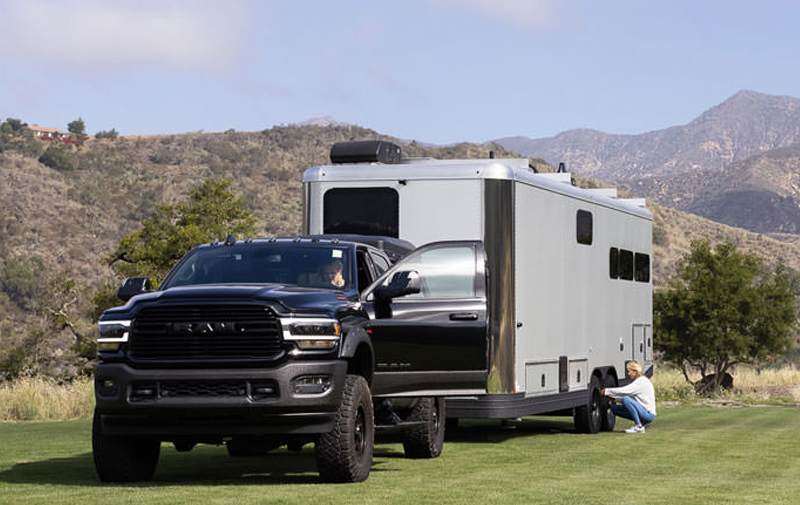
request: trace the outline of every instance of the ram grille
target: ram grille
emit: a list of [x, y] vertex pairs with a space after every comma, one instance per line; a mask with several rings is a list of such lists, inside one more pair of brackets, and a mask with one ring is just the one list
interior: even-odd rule
[[282, 353], [282, 338], [280, 322], [270, 308], [259, 305], [179, 305], [175, 306], [161, 306], [144, 308], [133, 320], [129, 342], [131, 357], [138, 360], [184, 360], [191, 361], [245, 359], [268, 359], [276, 357]]

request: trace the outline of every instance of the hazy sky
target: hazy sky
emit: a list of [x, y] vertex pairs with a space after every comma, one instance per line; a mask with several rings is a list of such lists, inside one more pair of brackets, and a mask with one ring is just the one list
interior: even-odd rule
[[0, 0], [0, 118], [15, 117], [32, 124], [66, 129], [67, 122], [82, 116], [90, 133], [115, 128], [123, 134], [177, 133], [191, 131], [258, 130], [326, 115], [402, 138], [436, 143], [477, 142], [513, 135], [543, 137], [583, 126], [611, 133], [639, 133], [685, 123], [742, 89], [800, 97], [800, 1], [679, 0], [237, 0], [215, 1]]

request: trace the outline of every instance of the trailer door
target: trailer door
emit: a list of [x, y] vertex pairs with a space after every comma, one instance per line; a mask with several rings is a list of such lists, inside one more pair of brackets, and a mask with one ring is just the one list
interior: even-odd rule
[[[393, 267], [362, 295], [362, 302], [372, 318], [368, 327], [373, 347], [375, 370], [372, 393], [379, 395], [428, 394], [432, 395], [476, 393], [485, 392], [487, 363], [487, 327], [485, 262], [482, 243], [475, 241], [433, 243], [418, 249]], [[375, 292], [382, 286], [388, 286], [396, 276], [408, 275], [414, 271], [418, 277], [419, 291], [388, 299], [379, 299]]]
[[[636, 324], [632, 326], [632, 344], [631, 359], [635, 360], [644, 365], [653, 358], [646, 356], [652, 353], [651, 348], [647, 344], [652, 341], [649, 339], [650, 325]], [[651, 352], [645, 352], [649, 350]]]

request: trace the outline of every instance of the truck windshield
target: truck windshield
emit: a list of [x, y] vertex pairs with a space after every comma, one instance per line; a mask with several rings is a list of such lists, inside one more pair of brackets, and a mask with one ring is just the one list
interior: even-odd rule
[[161, 289], [191, 285], [214, 284], [278, 284], [336, 290], [346, 290], [352, 284], [350, 271], [349, 250], [345, 247], [315, 243], [261, 243], [255, 242], [226, 246], [222, 245], [195, 249], [166, 279]]

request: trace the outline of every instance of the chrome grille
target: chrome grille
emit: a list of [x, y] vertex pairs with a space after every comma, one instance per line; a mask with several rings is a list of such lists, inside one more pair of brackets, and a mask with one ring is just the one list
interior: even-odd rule
[[282, 353], [282, 337], [280, 323], [272, 309], [261, 305], [171, 305], [148, 307], [141, 310], [133, 320], [129, 340], [130, 355], [135, 359], [146, 360], [182, 360], [195, 361], [225, 359], [266, 359], [273, 358]]

